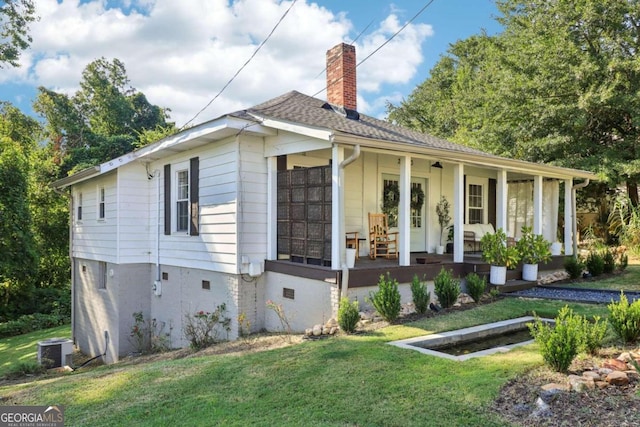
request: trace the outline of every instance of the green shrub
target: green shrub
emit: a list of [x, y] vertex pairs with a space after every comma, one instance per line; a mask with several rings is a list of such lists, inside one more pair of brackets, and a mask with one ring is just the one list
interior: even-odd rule
[[414, 275], [411, 283], [411, 287], [412, 299], [417, 313], [422, 314], [427, 312], [431, 296], [427, 289], [426, 283], [424, 281], [420, 281], [417, 275]]
[[9, 379], [16, 379], [21, 378], [27, 375], [37, 375], [42, 374], [46, 372], [46, 367], [33, 360], [27, 361], [17, 361], [5, 374], [4, 378]]
[[595, 315], [592, 323], [583, 316], [582, 322], [582, 336], [583, 340], [582, 345], [582, 350], [587, 353], [593, 355], [597, 354], [598, 350], [602, 348], [607, 328], [607, 321], [600, 322], [600, 317]]
[[33, 314], [20, 316], [18, 319], [0, 323], [0, 338], [15, 336], [38, 330], [50, 328], [68, 323], [68, 317], [54, 314], [49, 314], [35, 313]]
[[564, 261], [564, 266], [565, 270], [569, 275], [571, 279], [576, 279], [581, 277], [584, 268], [584, 264], [581, 261], [577, 256], [572, 256], [570, 257], [566, 257]]
[[381, 275], [378, 284], [378, 292], [371, 292], [369, 297], [370, 301], [378, 313], [388, 322], [393, 322], [399, 316], [401, 308], [401, 297], [398, 288], [398, 281], [392, 278], [388, 272], [387, 276]]
[[623, 271], [627, 268], [628, 264], [628, 255], [623, 252], [619, 254], [618, 261], [615, 266], [620, 270]]
[[199, 311], [192, 315], [190, 314], [185, 315], [184, 334], [189, 341], [192, 349], [200, 350], [220, 341], [219, 336], [221, 327], [227, 334], [230, 330], [231, 319], [226, 316], [226, 304], [222, 303], [212, 312]]
[[445, 270], [443, 267], [434, 280], [435, 289], [434, 291], [442, 308], [449, 308], [455, 303], [460, 293], [460, 289], [459, 280], [454, 279], [452, 270]]
[[351, 333], [356, 330], [356, 326], [360, 318], [359, 311], [359, 304], [357, 300], [350, 302], [349, 298], [343, 297], [340, 301], [338, 313], [338, 323], [342, 331], [347, 333]]
[[617, 335], [621, 338], [624, 343], [635, 342], [640, 336], [640, 300], [636, 300], [630, 305], [627, 298], [621, 290], [619, 303], [612, 301], [607, 307], [609, 311], [609, 322]]
[[475, 302], [479, 302], [486, 289], [486, 280], [484, 277], [480, 278], [477, 274], [472, 272], [466, 276], [466, 284], [468, 293]]
[[613, 252], [609, 249], [608, 248], [603, 251], [602, 256], [604, 265], [603, 266], [603, 273], [608, 274], [610, 274], [614, 272], [616, 268], [616, 261]]
[[574, 315], [573, 311], [568, 306], [564, 306], [559, 312], [558, 317], [555, 318], [555, 326], [551, 326], [543, 322], [536, 316], [535, 322], [528, 325], [528, 326], [533, 337], [540, 347], [540, 351], [545, 362], [553, 369], [559, 372], [566, 372], [574, 359], [578, 353], [583, 341], [582, 337], [583, 327], [582, 317]]
[[596, 251], [591, 251], [588, 255], [585, 262], [586, 267], [590, 274], [594, 277], [600, 276], [604, 272], [605, 266], [605, 262], [600, 252]]

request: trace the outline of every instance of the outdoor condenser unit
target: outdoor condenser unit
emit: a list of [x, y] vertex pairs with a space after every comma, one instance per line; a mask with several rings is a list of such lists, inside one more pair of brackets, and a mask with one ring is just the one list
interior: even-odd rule
[[65, 338], [52, 338], [47, 340], [38, 342], [38, 350], [37, 355], [39, 364], [49, 368], [53, 368], [71, 365], [71, 359], [73, 352], [73, 341]]

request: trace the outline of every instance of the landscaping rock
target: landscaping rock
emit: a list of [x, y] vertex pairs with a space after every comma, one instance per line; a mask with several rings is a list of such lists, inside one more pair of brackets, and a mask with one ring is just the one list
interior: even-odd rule
[[606, 377], [606, 381], [610, 384], [618, 386], [623, 386], [628, 384], [629, 383], [629, 379], [627, 375], [623, 372], [619, 371], [613, 371]]
[[627, 363], [616, 359], [608, 359], [603, 363], [603, 367], [610, 369], [614, 371], [624, 371], [628, 370], [628, 368]]
[[600, 374], [594, 371], [586, 371], [581, 375], [585, 378], [589, 378], [594, 381], [599, 381], [601, 378]]
[[336, 319], [335, 318], [331, 318], [326, 322], [325, 327], [329, 328], [330, 329], [334, 327], [338, 327], [338, 323]]
[[308, 328], [306, 329], [305, 330], [305, 336], [312, 336], [313, 334], [313, 330], [312, 328]]
[[322, 333], [322, 325], [319, 324], [314, 326], [312, 332], [313, 336], [320, 336]]
[[565, 384], [552, 383], [548, 383], [540, 387], [544, 391], [550, 391], [554, 390], [561, 391], [569, 391], [571, 387]]

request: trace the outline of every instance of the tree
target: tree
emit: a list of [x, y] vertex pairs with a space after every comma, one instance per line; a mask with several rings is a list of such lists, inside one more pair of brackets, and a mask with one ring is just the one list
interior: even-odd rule
[[169, 110], [150, 104], [145, 95], [130, 86], [124, 64], [116, 58], [111, 61], [101, 58], [87, 65], [83, 72], [79, 91], [70, 97], [41, 87], [33, 109], [46, 119], [45, 131], [57, 163], [60, 167], [60, 177], [78, 170], [115, 158], [133, 150], [149, 142], [147, 137], [141, 137], [150, 132], [162, 135], [175, 133], [174, 123], [167, 122]]
[[8, 64], [15, 67], [18, 66], [18, 62], [20, 52], [28, 48], [32, 40], [28, 33], [28, 24], [36, 20], [35, 9], [33, 0], [4, 0], [2, 6], [0, 6], [0, 68], [3, 68], [3, 64]]
[[33, 124], [24, 116], [16, 123], [9, 122], [11, 118], [16, 119], [19, 115], [14, 107], [3, 104], [0, 110], [0, 272], [0, 322], [15, 310], [15, 306], [9, 303], [20, 301], [19, 295], [29, 294], [34, 285], [31, 276], [37, 272], [38, 260], [31, 225], [31, 217], [28, 194], [30, 172], [28, 154], [34, 146], [34, 141], [24, 132]]
[[640, 74], [636, 53], [640, 47], [640, 0], [571, 0], [550, 2], [545, 0], [500, 0], [497, 5], [503, 16], [498, 18], [505, 32], [494, 36], [480, 35], [455, 43], [437, 64], [430, 78], [423, 83], [399, 107], [389, 106], [389, 118], [410, 126], [428, 124], [426, 131], [499, 154], [532, 161], [541, 161], [598, 172], [613, 186], [626, 181], [631, 196], [637, 201], [637, 184], [640, 179], [640, 96]]

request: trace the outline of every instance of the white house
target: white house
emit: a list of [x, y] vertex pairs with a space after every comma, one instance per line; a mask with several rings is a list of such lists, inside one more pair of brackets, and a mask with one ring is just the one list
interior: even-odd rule
[[[181, 132], [136, 151], [55, 182], [54, 187], [68, 190], [71, 197], [71, 255], [72, 259], [73, 339], [86, 354], [100, 354], [107, 344], [106, 362], [113, 362], [131, 350], [129, 337], [135, 311], [164, 324], [174, 347], [187, 345], [182, 329], [185, 314], [211, 310], [224, 301], [232, 322], [230, 338], [238, 336], [238, 315], [244, 314], [254, 330], [280, 328], [278, 317], [264, 305], [269, 300], [282, 304], [294, 330], [300, 330], [335, 317], [341, 291], [361, 299], [377, 282], [378, 275], [389, 270], [405, 284], [413, 274], [433, 274], [434, 266], [415, 263], [416, 254], [433, 253], [442, 233], [434, 210], [442, 194], [451, 202], [454, 229], [463, 230], [466, 224], [491, 224], [514, 235], [525, 222], [550, 240], [563, 239], [565, 254], [573, 253], [574, 192], [596, 176], [588, 172], [501, 158], [357, 113], [355, 48], [342, 43], [327, 52], [328, 102], [293, 91], [246, 110], [233, 112]], [[400, 200], [398, 209], [399, 255], [398, 260], [366, 260], [368, 212], [380, 212], [385, 183], [397, 185]], [[465, 259], [463, 233], [455, 233], [453, 254], [445, 261], [460, 274], [469, 269]], [[345, 265], [346, 232], [358, 232], [361, 256], [353, 269]], [[564, 191], [564, 229], [558, 230], [559, 190]], [[419, 209], [410, 201], [411, 188], [425, 195]], [[403, 298], [411, 298], [403, 287]]]

